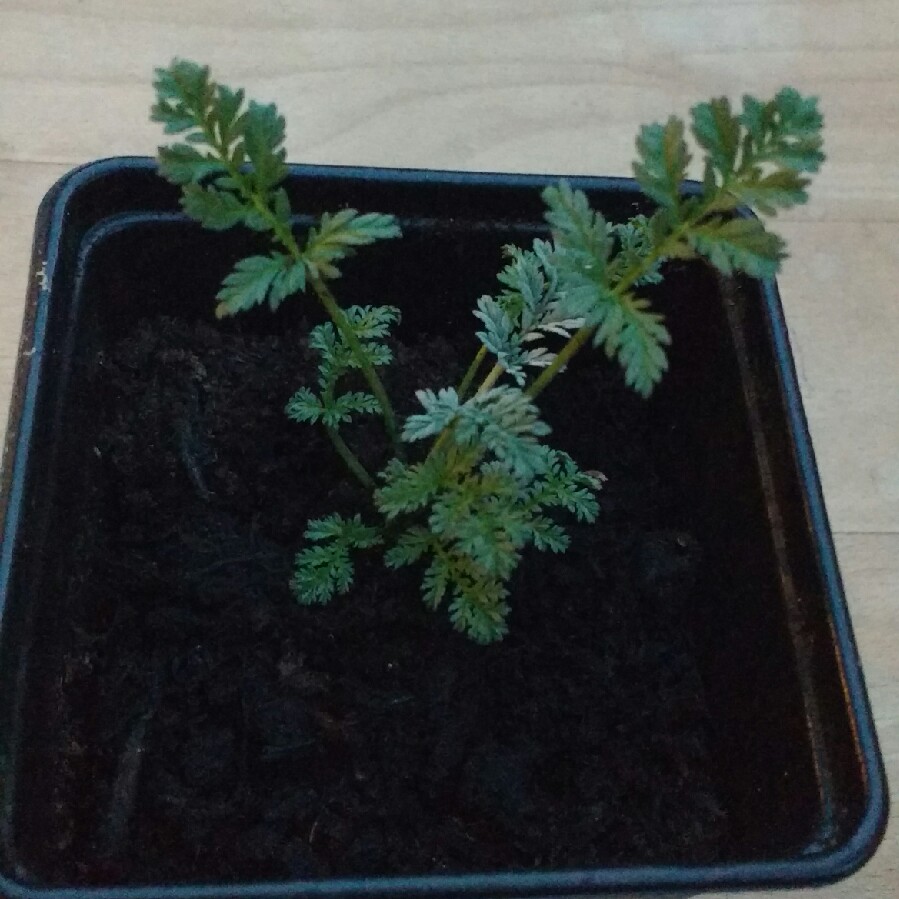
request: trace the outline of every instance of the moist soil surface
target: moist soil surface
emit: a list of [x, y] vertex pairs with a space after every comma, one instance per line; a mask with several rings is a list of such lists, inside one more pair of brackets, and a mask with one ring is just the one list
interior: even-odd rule
[[[58, 651], [42, 728], [46, 740], [36, 760], [33, 808], [41, 824], [22, 860], [46, 882], [82, 883], [211, 881], [556, 868], [639, 862], [707, 862], [718, 858], [727, 825], [714, 791], [704, 691], [680, 612], [690, 601], [703, 553], [678, 512], [677, 480], [664, 472], [665, 435], [650, 423], [646, 404], [624, 388], [619, 370], [598, 359], [546, 393], [542, 406], [556, 445], [607, 477], [595, 525], [571, 525], [572, 547], [562, 556], [528, 552], [513, 583], [509, 637], [495, 645], [479, 647], [451, 629], [445, 609], [430, 613], [418, 597], [418, 571], [384, 572], [376, 555], [359, 558], [353, 590], [326, 606], [301, 607], [287, 588], [306, 520], [333, 511], [372, 511], [320, 430], [288, 421], [282, 409], [294, 388], [314, 381], [316, 361], [301, 326], [272, 337], [161, 316], [146, 321], [95, 360], [88, 388], [99, 411], [90, 461], [70, 528], [73, 562], [56, 611]], [[396, 363], [385, 376], [395, 397], [456, 381], [473, 348], [431, 337], [414, 346], [395, 345]], [[387, 460], [380, 424], [375, 417], [345, 433], [373, 471]]]

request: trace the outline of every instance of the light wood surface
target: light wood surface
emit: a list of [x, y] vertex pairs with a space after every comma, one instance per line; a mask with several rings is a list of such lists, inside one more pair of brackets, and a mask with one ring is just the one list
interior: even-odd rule
[[[289, 158], [297, 161], [513, 171], [628, 174], [635, 128], [714, 94], [769, 93], [785, 82], [822, 97], [828, 158], [809, 207], [783, 217], [781, 228], [794, 254], [780, 280], [805, 402], [889, 775], [899, 785], [899, 348], [899, 5], [893, 0], [445, 0], [71, 0], [0, 0], [0, 415], [7, 407], [26, 283], [34, 213], [42, 195], [69, 167], [106, 155], [154, 153], [159, 133], [147, 120], [152, 68], [178, 55], [209, 62], [223, 81], [246, 86], [254, 97], [277, 100], [290, 125]], [[899, 828], [894, 823], [876, 857], [860, 874], [814, 895], [860, 899], [899, 897]]]

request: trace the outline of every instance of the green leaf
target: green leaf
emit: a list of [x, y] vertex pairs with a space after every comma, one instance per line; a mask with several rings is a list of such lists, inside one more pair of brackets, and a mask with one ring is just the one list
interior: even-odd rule
[[269, 256], [252, 256], [239, 261], [232, 272], [225, 278], [216, 298], [220, 301], [216, 309], [216, 317], [221, 318], [251, 309], [267, 300], [271, 310], [275, 311], [287, 296], [305, 289], [305, 270], [303, 265], [285, 254], [273, 253]]
[[592, 322], [598, 326], [593, 339], [594, 346], [603, 346], [609, 359], [616, 356], [625, 373], [625, 382], [644, 397], [649, 395], [668, 367], [667, 358], [664, 347], [672, 342], [662, 315], [651, 311], [649, 301], [627, 293], [622, 296], [608, 295], [606, 301], [598, 304]]
[[381, 541], [380, 533], [378, 528], [365, 525], [358, 513], [349, 518], [333, 513], [321, 519], [312, 520], [308, 522], [305, 534], [306, 539], [315, 542], [337, 539], [344, 541], [349, 547], [363, 549], [379, 545]]
[[[546, 339], [552, 335], [568, 339], [584, 322], [583, 316], [589, 307], [583, 302], [584, 292], [577, 289], [557, 266], [561, 253], [544, 240], [534, 240], [532, 251], [506, 246], [505, 253], [513, 260], [499, 273], [498, 280], [507, 287], [498, 297], [484, 296], [479, 299], [474, 314], [485, 326], [475, 335], [519, 386], [525, 386], [527, 367], [546, 367], [554, 360], [555, 354], [546, 346]], [[581, 255], [577, 264], [578, 270], [589, 267], [589, 257]]]
[[214, 88], [209, 79], [209, 69], [189, 61], [175, 59], [167, 69], [159, 68], [155, 70], [154, 88], [156, 93], [156, 102], [151, 110], [151, 120], [162, 123], [166, 134], [178, 134], [200, 126], [213, 100]]
[[400, 320], [400, 310], [391, 306], [351, 306], [343, 310], [346, 326], [354, 332], [361, 346], [361, 357], [349, 347], [342, 331], [338, 332], [332, 322], [326, 322], [316, 327], [310, 332], [309, 345], [321, 354], [321, 362], [319, 366], [319, 382], [323, 390], [330, 390], [341, 376], [350, 370], [359, 368], [364, 361], [373, 366], [382, 366], [390, 363], [393, 354], [387, 345], [378, 342], [378, 338], [386, 337], [392, 324]]
[[285, 120], [278, 112], [275, 104], [262, 104], [255, 101], [250, 101], [243, 123], [243, 142], [246, 154], [252, 166], [252, 177], [257, 190], [266, 194], [286, 177], [287, 169], [285, 162], [286, 152], [282, 145], [285, 138]]
[[502, 463], [517, 477], [528, 480], [545, 468], [546, 458], [538, 440], [550, 432], [550, 427], [540, 420], [537, 408], [521, 389], [509, 386], [499, 386], [472, 397], [459, 408], [452, 437], [459, 446], [483, 447]]
[[354, 568], [347, 548], [342, 542], [335, 542], [330, 544], [307, 547], [296, 555], [294, 572], [290, 586], [298, 602], [303, 605], [324, 604], [330, 601], [335, 595], [348, 593], [354, 577]]
[[600, 509], [595, 495], [601, 488], [603, 479], [601, 475], [582, 472], [572, 458], [567, 454], [558, 450], [548, 449], [549, 463], [547, 470], [529, 487], [528, 506], [534, 509], [544, 509], [554, 507], [561, 507], [574, 514], [580, 522], [594, 522]]
[[353, 416], [357, 414], [374, 414], [380, 411], [380, 405], [373, 395], [363, 392], [348, 392], [337, 397], [331, 402], [325, 406], [321, 419], [326, 427], [336, 427], [341, 424], [352, 420]]
[[316, 395], [308, 388], [302, 387], [295, 392], [288, 402], [285, 408], [286, 415], [293, 421], [304, 423], [315, 423], [321, 418], [323, 411], [322, 403]]
[[431, 549], [432, 537], [429, 531], [419, 526], [413, 526], [402, 533], [399, 537], [395, 546], [390, 548], [385, 554], [384, 559], [386, 566], [393, 568], [398, 568], [415, 563]]
[[224, 85], [216, 85], [216, 102], [213, 109], [212, 123], [222, 145], [227, 147], [234, 143], [243, 133], [245, 118], [239, 114], [245, 95], [242, 89], [234, 90]]
[[302, 387], [292, 396], [286, 407], [286, 413], [293, 421], [312, 423], [320, 421], [327, 427], [334, 428], [351, 420], [355, 414], [374, 414], [381, 410], [377, 401], [372, 395], [362, 392], [349, 392], [329, 400], [317, 397], [310, 389]]
[[279, 188], [273, 192], [273, 211], [279, 222], [289, 226], [292, 213], [290, 202], [285, 188]]
[[326, 603], [337, 594], [345, 594], [351, 586], [354, 575], [354, 568], [350, 555], [350, 549], [365, 549], [381, 544], [380, 529], [363, 524], [359, 514], [347, 519], [335, 513], [321, 519], [309, 521], [305, 535], [308, 541], [318, 544], [304, 549], [296, 555], [294, 575], [291, 581], [291, 588], [299, 602], [305, 605]]
[[[610, 267], [610, 283], [615, 284], [627, 272], [638, 267], [651, 257], [656, 248], [651, 220], [641, 214], [633, 217], [625, 223], [613, 225], [612, 230], [619, 243], [618, 250]], [[660, 268], [665, 261], [665, 257], [657, 257], [640, 278], [633, 282], [635, 286], [660, 283], [662, 279]]]
[[778, 236], [767, 231], [759, 220], [754, 218], [735, 218], [731, 219], [714, 219], [698, 225], [689, 235], [689, 241], [698, 253], [704, 256], [723, 274], [728, 275], [735, 271], [740, 271], [757, 278], [767, 278], [775, 275], [785, 254], [784, 242]]
[[785, 87], [769, 103], [762, 103], [748, 95], [743, 98], [743, 109], [740, 119], [748, 134], [748, 147], [757, 163], [768, 162], [798, 172], [816, 173], [824, 159], [821, 134], [823, 119], [818, 109], [817, 98], [803, 96], [793, 88]]
[[312, 278], [333, 279], [339, 277], [340, 272], [335, 263], [352, 255], [357, 247], [370, 244], [378, 240], [399, 237], [401, 232], [393, 216], [376, 213], [359, 214], [353, 209], [345, 209], [335, 214], [324, 213], [317, 228], [313, 227], [309, 230], [303, 256]]
[[425, 412], [408, 417], [403, 428], [402, 439], [408, 442], [420, 440], [440, 433], [458, 414], [460, 407], [459, 396], [454, 388], [440, 388], [437, 393], [429, 389], [416, 391], [416, 397], [424, 408]]
[[401, 320], [401, 310], [395, 306], [385, 305], [376, 306], [368, 305], [364, 306], [352, 305], [345, 310], [346, 317], [359, 341], [370, 341], [387, 337], [391, 327]]
[[247, 206], [245, 212], [243, 223], [252, 230], [257, 232], [264, 233], [271, 230], [272, 227], [270, 219], [262, 212], [251, 206]]
[[383, 485], [375, 492], [375, 501], [379, 511], [389, 519], [393, 519], [402, 514], [416, 511], [426, 507], [441, 488], [445, 472], [440, 459], [432, 458], [421, 463], [409, 465], [396, 459], [392, 460], [381, 474]]
[[528, 478], [545, 466], [545, 458], [537, 439], [549, 433], [549, 427], [539, 419], [537, 408], [522, 390], [508, 386], [499, 386], [472, 397], [462, 405], [454, 388], [442, 388], [436, 393], [431, 390], [417, 391], [416, 396], [426, 411], [407, 417], [402, 434], [403, 441], [411, 442], [434, 436], [453, 423], [452, 438], [459, 447], [482, 447], [491, 453], [520, 477]]
[[787, 169], [780, 169], [764, 175], [756, 172], [735, 184], [731, 187], [731, 191], [738, 200], [757, 209], [761, 214], [774, 215], [779, 208], [786, 208], [805, 203], [809, 198], [805, 189], [811, 180], [801, 176], [798, 172]]
[[504, 580], [512, 575], [520, 559], [520, 551], [531, 535], [525, 519], [526, 511], [518, 501], [518, 489], [513, 479], [506, 472], [499, 481], [499, 489], [493, 489], [493, 473], [486, 479], [474, 478], [461, 488], [451, 487], [434, 502], [428, 521], [429, 530], [451, 545], [454, 553], [474, 563], [478, 570]]
[[243, 221], [245, 214], [245, 207], [234, 194], [219, 190], [211, 186], [204, 187], [197, 184], [186, 184], [183, 188], [181, 205], [185, 213], [208, 229], [218, 231], [227, 229]]
[[521, 345], [521, 336], [516, 330], [515, 324], [500, 304], [489, 295], [479, 298], [474, 314], [484, 325], [484, 330], [476, 332], [476, 336], [488, 351], [494, 355], [509, 375], [513, 377], [520, 386], [524, 384], [525, 379], [524, 368], [524, 352]]
[[692, 131], [697, 142], [705, 149], [714, 168], [721, 174], [722, 178], [726, 178], [734, 169], [741, 142], [740, 120], [732, 112], [730, 102], [725, 96], [695, 105], [692, 109]]
[[294, 260], [287, 256], [279, 256], [282, 265], [272, 282], [268, 298], [270, 309], [274, 312], [285, 299], [296, 293], [305, 291], [306, 285], [306, 270], [303, 262]]
[[494, 579], [486, 579], [477, 583], [476, 589], [457, 588], [456, 595], [450, 605], [450, 619], [456, 629], [462, 632], [481, 645], [487, 645], [502, 639], [508, 632], [507, 618], [511, 610], [505, 600], [508, 591], [500, 582]]
[[592, 210], [583, 191], [573, 190], [568, 182], [563, 180], [556, 186], [547, 187], [540, 195], [548, 208], [544, 216], [552, 231], [555, 242], [573, 252], [587, 256], [594, 266], [601, 268], [604, 264], [611, 246], [608, 224], [600, 213]]
[[684, 138], [684, 124], [678, 117], [671, 117], [664, 126], [658, 123], [643, 126], [637, 140], [638, 162], [634, 163], [634, 175], [644, 193], [662, 206], [672, 210], [677, 210], [680, 198], [681, 185], [686, 176], [686, 170], [690, 158]]
[[170, 147], [158, 147], [158, 157], [160, 172], [166, 179], [175, 184], [182, 185], [199, 182], [206, 177], [222, 173], [224, 169], [221, 163], [213, 157], [201, 153], [189, 144], [176, 143]]
[[248, 310], [264, 302], [275, 281], [285, 270], [285, 257], [277, 254], [269, 256], [252, 256], [239, 261], [232, 272], [224, 279], [222, 287], [216, 297], [220, 302], [216, 309], [216, 316], [220, 318]]
[[570, 544], [570, 539], [561, 526], [543, 516], [538, 516], [530, 523], [531, 533], [531, 538], [536, 549], [540, 551], [549, 551], [555, 553], [565, 552]]
[[439, 556], [435, 556], [425, 571], [422, 580], [422, 597], [426, 605], [433, 610], [437, 609], [445, 597], [452, 584], [452, 570], [445, 560]]

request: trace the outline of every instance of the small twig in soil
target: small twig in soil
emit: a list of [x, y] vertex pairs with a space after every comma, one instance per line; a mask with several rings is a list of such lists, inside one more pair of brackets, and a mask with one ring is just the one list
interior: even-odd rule
[[204, 576], [224, 567], [243, 564], [271, 558], [277, 558], [277, 553], [270, 551], [263, 551], [255, 553], [237, 556], [218, 560], [201, 568], [191, 570], [190, 574], [195, 577]]
[[107, 853], [114, 856], [121, 854], [126, 847], [129, 833], [129, 826], [134, 810], [143, 758], [147, 727], [155, 712], [155, 704], [140, 717], [132, 728], [119, 761], [114, 779], [107, 820], [103, 828], [102, 842]]
[[183, 463], [189, 478], [200, 498], [207, 501], [212, 497], [212, 493], [206, 485], [198, 460], [190, 449], [191, 435], [189, 424], [181, 422], [178, 427], [178, 441], [179, 457]]

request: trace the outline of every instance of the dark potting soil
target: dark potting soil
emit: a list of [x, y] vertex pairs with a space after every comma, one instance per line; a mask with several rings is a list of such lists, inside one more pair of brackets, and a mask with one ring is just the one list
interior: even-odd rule
[[[608, 477], [597, 524], [571, 527], [572, 548], [564, 555], [528, 553], [515, 579], [509, 637], [497, 645], [478, 647], [451, 629], [445, 611], [430, 613], [418, 598], [418, 571], [384, 572], [375, 557], [360, 557], [353, 591], [324, 607], [300, 608], [287, 589], [293, 560], [308, 518], [367, 507], [320, 430], [287, 421], [282, 409], [294, 388], [314, 380], [315, 359], [301, 329], [269, 337], [168, 318], [149, 319], [97, 361], [90, 386], [103, 410], [80, 516], [71, 523], [74, 561], [58, 612], [64, 650], [47, 715], [45, 757], [55, 763], [39, 777], [46, 809], [37, 856], [48, 881], [75, 883], [210, 881], [552, 868], [640, 862], [702, 862], [716, 859], [726, 826], [714, 792], [703, 690], [679, 612], [690, 599], [703, 550], [676, 517], [677, 487], [656, 464], [661, 438], [651, 429], [645, 403], [625, 389], [616, 368], [598, 361], [546, 394], [543, 406], [557, 445]], [[416, 387], [452, 384], [471, 351], [431, 337], [418, 346], [396, 346], [397, 362], [387, 375], [393, 395], [411, 397]], [[345, 435], [373, 470], [386, 460], [379, 422], [375, 417]]]

